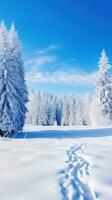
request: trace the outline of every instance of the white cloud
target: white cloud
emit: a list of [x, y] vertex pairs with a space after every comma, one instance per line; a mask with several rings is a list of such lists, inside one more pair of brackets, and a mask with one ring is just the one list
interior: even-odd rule
[[61, 61], [58, 56], [52, 54], [48, 54], [49, 51], [52, 52], [52, 50], [56, 49], [58, 47], [55, 45], [50, 45], [49, 47], [42, 50], [37, 51], [37, 53], [36, 57], [33, 58], [28, 60], [25, 62], [26, 74], [26, 82], [27, 80], [28, 84], [37, 83], [53, 83], [70, 85], [84, 86], [88, 87], [94, 85], [96, 76], [96, 74], [95, 72], [91, 73], [85, 73], [80, 70], [82, 69], [78, 69], [75, 63], [75, 61], [74, 59], [70, 59], [65, 61]]
[[46, 64], [55, 63], [57, 61], [57, 57], [53, 55], [48, 55], [50, 56], [45, 55], [43, 56], [35, 57], [26, 61], [25, 62], [25, 66], [26, 70], [29, 68], [31, 68], [31, 71], [36, 71], [40, 69], [42, 69], [42, 67], [48, 65]]
[[52, 73], [48, 72], [43, 72], [39, 71], [36, 73], [31, 72], [26, 74], [26, 78], [27, 82], [32, 83], [50, 83], [65, 84], [75, 86], [75, 85], [80, 86], [86, 86], [86, 87], [94, 85], [96, 77], [96, 73], [95, 72], [93, 73], [88, 74], [84, 73], [78, 73], [74, 71], [73, 73], [73, 71], [69, 72], [70, 71], [66, 72], [68, 71], [64, 72], [65, 71], [56, 71]]
[[58, 48], [55, 44], [53, 44], [51, 45], [46, 48], [39, 50], [36, 51], [37, 54], [47, 54], [49, 52], [54, 50]]

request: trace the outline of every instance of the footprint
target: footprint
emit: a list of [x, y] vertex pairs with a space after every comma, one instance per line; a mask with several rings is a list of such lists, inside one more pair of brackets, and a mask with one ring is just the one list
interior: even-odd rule
[[85, 160], [83, 156], [83, 152], [86, 147], [85, 143], [80, 145], [75, 145], [71, 147], [69, 151], [67, 151], [68, 160], [66, 161], [66, 165], [65, 169], [60, 171], [60, 175], [61, 177], [59, 183], [61, 189], [62, 199], [65, 200], [95, 200], [99, 198], [99, 193], [95, 191], [96, 192], [92, 191], [92, 190], [87, 183], [88, 182], [84, 182], [86, 176], [87, 177], [90, 175], [89, 170], [89, 162]]

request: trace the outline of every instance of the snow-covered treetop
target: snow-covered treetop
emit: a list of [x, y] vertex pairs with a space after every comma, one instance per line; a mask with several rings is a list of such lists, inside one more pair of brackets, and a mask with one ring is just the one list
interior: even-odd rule
[[100, 69], [100, 72], [104, 73], [108, 71], [109, 68], [110, 70], [111, 66], [109, 63], [108, 58], [106, 55], [106, 53], [104, 49], [103, 48], [103, 52], [102, 50], [101, 56], [99, 60], [99, 65], [98, 65]]
[[0, 51], [3, 53], [5, 53], [7, 48], [7, 29], [3, 21], [2, 22], [0, 25]]
[[4, 21], [2, 21], [0, 25], [0, 32], [6, 32], [6, 27]]

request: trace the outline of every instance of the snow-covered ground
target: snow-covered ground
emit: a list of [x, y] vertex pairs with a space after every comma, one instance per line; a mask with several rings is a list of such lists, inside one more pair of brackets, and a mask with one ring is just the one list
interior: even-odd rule
[[74, 131], [74, 127], [67, 127], [65, 131], [65, 127], [59, 128], [61, 127], [46, 127], [39, 127], [37, 131], [37, 127], [26, 127], [24, 132], [22, 135], [18, 134], [15, 139], [9, 139], [1, 140], [0, 147], [0, 199], [3, 200], [50, 200], [90, 200], [97, 199], [108, 200], [112, 200], [112, 171], [111, 173], [112, 165], [112, 128], [91, 129], [90, 127], [86, 129], [79, 127]]

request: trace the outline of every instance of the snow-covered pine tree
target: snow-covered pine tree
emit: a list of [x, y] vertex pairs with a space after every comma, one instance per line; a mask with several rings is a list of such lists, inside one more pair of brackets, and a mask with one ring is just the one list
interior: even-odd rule
[[41, 109], [40, 111], [41, 99], [42, 99], [41, 96], [41, 91], [39, 89], [36, 95], [37, 99], [36, 101], [36, 105], [35, 106], [37, 107], [35, 107], [37, 114], [37, 126], [39, 124], [39, 120]]
[[63, 108], [63, 102], [62, 98], [58, 98], [57, 100], [56, 113], [56, 117], [57, 125], [61, 125], [62, 116]]
[[76, 125], [83, 125], [83, 117], [84, 119], [83, 115], [84, 113], [83, 112], [83, 108], [82, 99], [80, 98], [76, 98], [76, 106], [75, 104], [76, 110]]
[[92, 101], [92, 97], [93, 98], [91, 94], [85, 94], [83, 98], [83, 106], [84, 104], [83, 108], [84, 106], [83, 115], [84, 116], [83, 123], [85, 125], [91, 125], [90, 116], [90, 110]]
[[27, 92], [24, 77], [24, 72], [23, 65], [21, 57], [21, 49], [17, 34], [12, 24], [10, 31], [8, 32], [3, 22], [2, 23], [0, 27], [0, 132], [3, 137], [3, 135], [7, 136], [11, 134], [13, 134], [18, 131], [21, 131], [23, 127], [25, 119], [25, 115], [27, 110], [25, 106], [25, 104], [27, 101]]
[[78, 109], [75, 107], [76, 103], [75, 99], [72, 95], [70, 98], [70, 110], [69, 121], [69, 125], [71, 125], [71, 126], [76, 124], [76, 113], [75, 109]]
[[38, 118], [38, 125], [42, 125], [46, 126], [47, 124], [48, 119], [47, 112], [47, 105], [48, 107], [47, 102], [47, 95], [45, 92], [41, 94], [40, 108], [40, 110]]
[[99, 68], [97, 79], [96, 86], [96, 97], [98, 104], [98, 112], [101, 111], [101, 119], [103, 116], [102, 123], [100, 119], [100, 125], [106, 125], [112, 123], [112, 78], [109, 73], [109, 71], [110, 67], [111, 67], [109, 63], [108, 58], [106, 55], [106, 54], [105, 50], [103, 50], [100, 57], [98, 66]]
[[[14, 89], [16, 94], [15, 98], [17, 102], [18, 115], [15, 117], [17, 117], [16, 122], [16, 131], [21, 131], [24, 125], [25, 120], [26, 116], [27, 108], [26, 109], [26, 104], [28, 101], [28, 94], [26, 85], [25, 80], [25, 76], [23, 63], [22, 58], [22, 50], [21, 45], [19, 40], [17, 30], [16, 32], [14, 24], [12, 24], [10, 29], [8, 33], [8, 43], [10, 55], [9, 58], [9, 65], [12, 70], [13, 75], [12, 84], [14, 85]], [[17, 100], [16, 98], [17, 97]]]
[[56, 97], [54, 97], [52, 93], [51, 96], [49, 93], [47, 100], [48, 98], [48, 103], [47, 101], [48, 107], [47, 105], [48, 109], [47, 113], [48, 119], [47, 118], [48, 121], [48, 125], [52, 125], [50, 126], [54, 125], [54, 123], [56, 119]]
[[7, 64], [9, 52], [8, 51], [7, 33], [7, 31], [6, 27], [3, 22], [0, 25], [0, 133], [2, 136], [7, 132], [7, 128], [9, 128], [6, 126], [10, 126], [9, 130], [10, 129], [13, 127], [13, 123], [14, 122], [10, 123], [11, 119], [11, 117], [8, 111], [8, 103], [6, 98], [7, 94], [7, 90], [6, 86], [7, 82], [7, 66], [8, 68]]
[[29, 94], [29, 101], [27, 105], [28, 111], [26, 119], [26, 123], [30, 124], [37, 125], [38, 117], [38, 102], [37, 93], [34, 91], [30, 91]]
[[61, 125], [64, 126], [68, 126], [69, 124], [69, 116], [70, 112], [69, 107], [69, 99], [66, 95], [63, 99], [63, 107], [62, 114]]
[[45, 97], [46, 95], [46, 115], [47, 125], [51, 125], [51, 111], [52, 113], [51, 108], [52, 95], [50, 93], [46, 93]]

